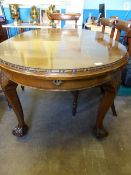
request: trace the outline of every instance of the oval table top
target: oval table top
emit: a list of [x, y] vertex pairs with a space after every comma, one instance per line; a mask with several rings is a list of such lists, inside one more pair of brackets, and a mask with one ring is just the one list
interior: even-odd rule
[[[106, 137], [108, 134], [103, 126], [103, 120], [109, 108], [112, 104], [121, 81], [121, 69], [127, 62], [126, 48], [119, 43], [112, 40], [110, 38], [107, 34], [103, 35], [102, 33], [85, 30], [69, 29], [64, 30], [60, 29], [47, 29], [43, 30], [36, 30], [24, 33], [3, 42], [0, 46], [0, 67], [3, 71], [0, 71], [0, 84], [16, 115], [18, 120], [18, 125], [13, 129], [13, 134], [20, 137], [26, 135], [28, 128], [25, 122], [21, 105], [16, 90], [17, 85], [20, 84], [40, 89], [58, 91], [71, 91], [74, 97], [73, 102], [72, 114], [75, 115], [76, 113], [78, 94], [79, 90], [95, 87], [100, 85], [103, 93], [97, 114], [96, 123], [94, 129], [94, 133], [99, 139]], [[112, 108], [114, 114], [115, 112], [114, 105]]]
[[60, 74], [72, 72], [87, 73], [87, 74], [91, 72], [94, 73], [101, 70], [108, 71], [114, 68], [115, 69], [125, 63], [126, 49], [123, 45], [110, 39], [110, 37], [106, 34], [103, 35], [102, 33], [88, 30], [68, 29], [45, 29], [41, 30], [36, 30], [25, 32], [9, 39], [0, 44], [0, 66], [5, 69], [10, 69], [14, 71], [18, 71], [26, 73], [35, 74], [35, 73], [40, 74], [42, 73], [51, 77]]

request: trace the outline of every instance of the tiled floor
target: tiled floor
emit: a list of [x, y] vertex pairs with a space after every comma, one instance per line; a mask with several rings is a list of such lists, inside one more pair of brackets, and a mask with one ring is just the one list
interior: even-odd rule
[[106, 128], [109, 132], [109, 136], [102, 141], [99, 141], [94, 138], [92, 134], [92, 128], [95, 122], [97, 109], [100, 98], [100, 92], [99, 88], [81, 92], [79, 99], [77, 116], [73, 117], [71, 111], [72, 96], [70, 92], [50, 92], [40, 91], [33, 89], [25, 88], [25, 92], [22, 92], [19, 88], [18, 91], [23, 107], [26, 122], [30, 128], [28, 135], [21, 138], [17, 138], [11, 134], [11, 130], [17, 123], [14, 112], [12, 110], [8, 110], [7, 103], [3, 95], [0, 93], [0, 175], [75, 175], [131, 175], [131, 97], [117, 97], [115, 102], [118, 115], [118, 117], [113, 117], [111, 111], [109, 110], [104, 123]]

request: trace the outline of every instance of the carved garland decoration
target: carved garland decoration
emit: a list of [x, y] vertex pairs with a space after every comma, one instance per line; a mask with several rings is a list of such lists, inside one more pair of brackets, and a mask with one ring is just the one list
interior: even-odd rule
[[5, 65], [15, 69], [16, 70], [26, 71], [28, 72], [43, 73], [73, 73], [82, 72], [97, 71], [99, 69], [103, 70], [105, 69], [114, 67], [117, 64], [122, 64], [124, 59], [124, 61], [128, 61], [129, 57], [128, 59], [128, 52], [122, 59], [117, 61], [110, 64], [107, 64], [102, 66], [92, 67], [87, 68], [71, 69], [46, 69], [36, 68], [26, 67], [10, 63], [5, 61], [0, 58], [0, 63], [1, 65]]

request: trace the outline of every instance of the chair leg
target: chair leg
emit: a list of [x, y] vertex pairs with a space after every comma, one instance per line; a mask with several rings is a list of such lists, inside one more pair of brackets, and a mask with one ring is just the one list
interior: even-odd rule
[[8, 100], [7, 99], [9, 109], [12, 109], [12, 107]]
[[111, 106], [111, 109], [114, 116], [117, 116], [117, 114], [114, 102], [113, 103]]
[[21, 85], [21, 88], [23, 92], [24, 90], [24, 86]]
[[78, 89], [77, 91], [72, 91], [73, 97], [72, 111], [72, 115], [75, 116], [77, 111], [77, 104], [79, 93]]

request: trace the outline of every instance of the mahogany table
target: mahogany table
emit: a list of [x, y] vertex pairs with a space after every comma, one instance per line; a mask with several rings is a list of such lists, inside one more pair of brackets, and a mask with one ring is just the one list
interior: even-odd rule
[[125, 64], [127, 64], [128, 57], [126, 49], [123, 45], [110, 39], [107, 34], [102, 35], [101, 33], [87, 30], [70, 29], [45, 29], [41, 30], [36, 30], [23, 33], [7, 40], [0, 44], [0, 65], [1, 69], [0, 78], [0, 84], [18, 119], [18, 125], [13, 130], [13, 134], [17, 136], [24, 136], [27, 132], [28, 128], [26, 124], [25, 124], [23, 112], [19, 98], [16, 91], [17, 85], [20, 84], [45, 90], [62, 91], [75, 91], [90, 88], [97, 86], [102, 86], [105, 91], [99, 105], [94, 131], [96, 137], [101, 138], [107, 136], [107, 132], [103, 126], [103, 121], [105, 116], [115, 97], [118, 88], [120, 84], [120, 80], [121, 70]]

